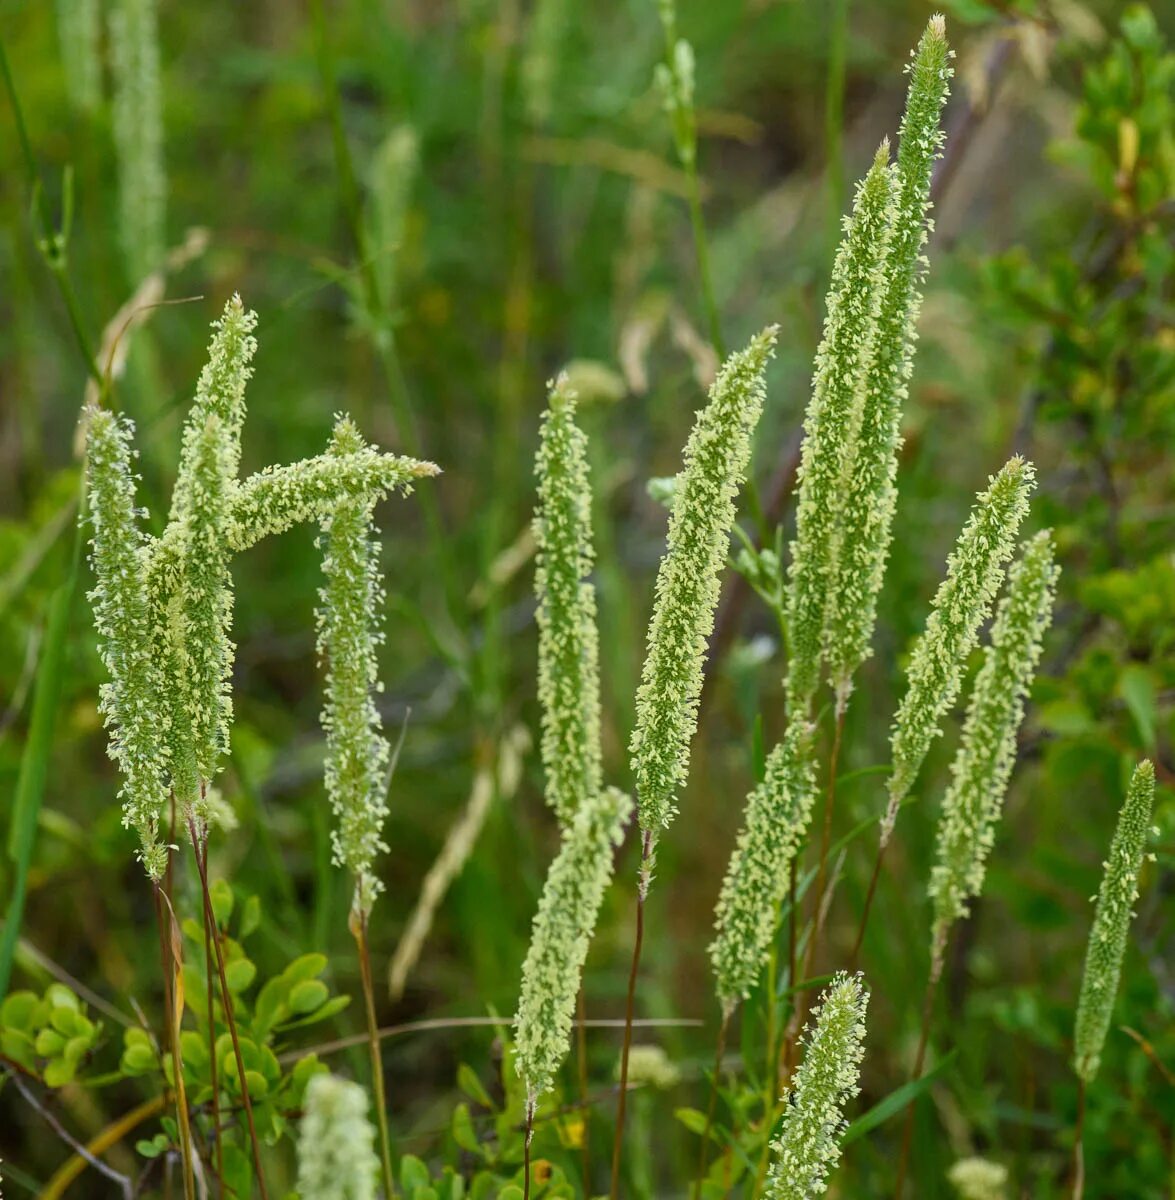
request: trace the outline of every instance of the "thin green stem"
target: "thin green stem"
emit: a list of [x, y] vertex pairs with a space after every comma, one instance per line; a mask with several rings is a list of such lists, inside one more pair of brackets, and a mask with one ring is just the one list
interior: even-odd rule
[[1083, 1200], [1085, 1175], [1083, 1142], [1086, 1107], [1086, 1083], [1084, 1078], [1078, 1078], [1077, 1112], [1074, 1129], [1072, 1165], [1072, 1200]]
[[[231, 994], [228, 985], [220, 940], [217, 936], [213, 942], [215, 953], [215, 960], [220, 982], [222, 1005], [232, 1044], [250, 1141], [254, 1168], [262, 1200], [269, 1200], [260, 1154], [260, 1146], [256, 1130], [252, 1106]], [[206, 919], [215, 926], [215, 918], [212, 906], [206, 866], [197, 849], [199, 839], [194, 817], [189, 815], [188, 824], [201, 885], [202, 896]]]
[[[212, 1136], [214, 1149], [216, 1177], [220, 1194], [224, 1193], [223, 1147], [220, 1126], [219, 1088], [217, 1055], [215, 1050], [216, 1034], [214, 993], [212, 939], [219, 938], [219, 931], [214, 922], [210, 922], [207, 909], [203, 909], [203, 924], [205, 939], [205, 960], [209, 1056], [212, 1115]], [[207, 873], [207, 832], [205, 831], [197, 851], [203, 860], [203, 869]]]
[[358, 918], [352, 920], [352, 929], [357, 945], [368, 1032], [368, 1039], [376, 1113], [380, 1139], [381, 1162], [386, 1200], [395, 1196], [395, 1188], [387, 1113], [387, 1105], [378, 1024], [376, 1016], [368, 940], [366, 915], [360, 913]]

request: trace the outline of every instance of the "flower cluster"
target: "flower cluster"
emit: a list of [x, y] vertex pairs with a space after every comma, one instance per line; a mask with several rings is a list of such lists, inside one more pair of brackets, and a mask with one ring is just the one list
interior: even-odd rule
[[368, 1115], [368, 1097], [360, 1085], [329, 1074], [317, 1074], [307, 1084], [297, 1146], [297, 1193], [301, 1200], [375, 1200], [379, 1165], [375, 1151], [375, 1132]]

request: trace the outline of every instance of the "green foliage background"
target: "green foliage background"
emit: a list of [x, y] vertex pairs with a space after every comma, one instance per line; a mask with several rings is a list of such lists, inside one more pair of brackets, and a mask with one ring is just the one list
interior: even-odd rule
[[[508, 785], [521, 729], [538, 738], [529, 520], [533, 455], [547, 378], [573, 362], [593, 450], [607, 775], [620, 782], [665, 515], [644, 483], [671, 473], [713, 367], [672, 134], [651, 81], [663, 38], [652, 0], [574, 6], [564, 0], [342, 0], [326, 6], [325, 27], [361, 211], [389, 211], [358, 263], [311, 15], [289, 0], [182, 5], [160, 4], [170, 245], [200, 243], [166, 279], [167, 303], [122, 337], [130, 353], [112, 396], [139, 424], [143, 501], [161, 521], [209, 323], [234, 289], [261, 315], [242, 469], [317, 453], [338, 409], [351, 411], [370, 440], [438, 461], [435, 525], [416, 498], [379, 509], [389, 596], [382, 707], [389, 735], [408, 725], [393, 783], [383, 897], [370, 930], [378, 984], [430, 866], [482, 769]], [[1172, 63], [1155, 42], [1175, 26], [1170, 0], [1153, 5], [1154, 25], [1121, 4], [947, 3], [958, 70], [903, 457], [896, 536], [876, 643], [849, 714], [838, 834], [881, 811], [888, 721], [900, 692], [895, 666], [918, 627], [972, 495], [1013, 449], [1035, 460], [1041, 476], [1033, 523], [1056, 527], [1063, 587], [985, 895], [952, 952], [931, 1047], [958, 1055], [918, 1110], [912, 1178], [919, 1195], [946, 1194], [946, 1167], [974, 1151], [1004, 1162], [1025, 1195], [1061, 1196], [1076, 1097], [1067, 1051], [1092, 896], [1131, 765], [1153, 755], [1159, 776], [1157, 863], [1147, 871], [1116, 1020], [1087, 1120], [1087, 1196], [1154, 1197], [1175, 1189], [1175, 927], [1172, 923], [1175, 576]], [[901, 64], [931, 10], [912, 0], [822, 6], [782, 0], [683, 4], [678, 26], [695, 47], [703, 201], [724, 335], [731, 346], [771, 321], [782, 326], [754, 468], [763, 503], [782, 521], [845, 190], [901, 111]], [[261, 903], [250, 952], [268, 978], [304, 951], [323, 951], [331, 991], [358, 994], [345, 879], [330, 867], [312, 614], [321, 577], [311, 532], [296, 530], [237, 561], [236, 725], [224, 791], [241, 824], [212, 842], [212, 873]], [[681, 1069], [667, 1101], [635, 1110], [633, 1188], [668, 1195], [693, 1168], [698, 1141], [671, 1111], [702, 1107], [717, 1015], [705, 955], [718, 886], [758, 760], [782, 729], [781, 656], [768, 610], [729, 575], [682, 815], [661, 845], [639, 1003], [643, 1016], [704, 1021], [646, 1031]], [[71, 568], [77, 475], [75, 428], [87, 374], [37, 241], [17, 139], [0, 137], [0, 827], [16, 829], [16, 774], [33, 726], [32, 681], [46, 644], [49, 601]], [[56, 722], [16, 958], [17, 983], [40, 990], [64, 970], [124, 1013], [160, 1004], [151, 899], [120, 820], [95, 699], [101, 670], [81, 591], [69, 611]], [[557, 839], [532, 746], [516, 786], [499, 787], [472, 856], [453, 884], [402, 999], [378, 987], [382, 1023], [512, 1013], [536, 898]], [[53, 5], [3, 3], [1, 30], [50, 208], [58, 211], [73, 173], [68, 270], [92, 344], [139, 284], [123, 270], [109, 102], [81, 113], [66, 92]], [[906, 1079], [928, 957], [926, 884], [935, 813], [955, 730], [936, 747], [890, 854], [862, 964], [873, 992], [860, 1114]], [[461, 1166], [465, 1133], [450, 1128], [459, 1063], [498, 1098], [502, 1045], [491, 1030], [456, 1027], [393, 1038], [384, 1047], [397, 1150]], [[621, 1013], [637, 848], [627, 845], [587, 966], [588, 1016]], [[9, 1087], [0, 1092], [0, 1151], [11, 1196], [47, 1180], [66, 1152]], [[887, 1195], [900, 1123], [893, 1119], [851, 1145], [835, 1185], [843, 1195]], [[84, 1139], [138, 1103], [128, 1083], [62, 1095], [63, 1117]], [[830, 927], [830, 970], [849, 950], [870, 861], [851, 849]], [[603, 1089], [592, 1129], [609, 1127], [617, 1033], [597, 1028], [588, 1037], [592, 1079]], [[415, 146], [415, 167], [379, 180], [376, 162]], [[307, 1038], [356, 1032], [356, 1004]], [[539, 1150], [576, 1173], [575, 1158], [549, 1130]], [[0, 896], [13, 892], [13, 859], [1, 857]], [[365, 1080], [362, 1052], [331, 1060]], [[84, 1176], [70, 1194], [102, 1194], [102, 1179]], [[387, 321], [363, 298], [374, 274]], [[381, 365], [393, 343], [403, 387]], [[748, 1046], [756, 1036], [753, 1004], [742, 1018]]]

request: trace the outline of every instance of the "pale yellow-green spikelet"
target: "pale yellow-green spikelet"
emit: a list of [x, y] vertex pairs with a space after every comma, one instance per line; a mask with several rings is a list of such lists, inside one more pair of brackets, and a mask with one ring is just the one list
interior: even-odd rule
[[951, 924], [967, 915], [970, 900], [980, 894], [1005, 794], [1015, 762], [1018, 731], [1024, 716], [1024, 705], [1041, 657], [1043, 639], [1051, 620], [1059, 568], [1055, 562], [1051, 534], [1044, 530], [1029, 541], [1009, 572], [1007, 591], [1000, 603], [982, 665], [974, 683], [959, 749], [951, 767], [951, 779], [938, 825], [936, 855], [929, 888], [933, 905], [932, 950], [940, 956]]
[[687, 442], [682, 469], [675, 482], [666, 551], [658, 570], [654, 608], [648, 634], [648, 647], [637, 697], [637, 718], [630, 745], [637, 795], [639, 824], [650, 846], [675, 813], [675, 792], [687, 778], [690, 744], [696, 725], [704, 659], [719, 594], [719, 576], [725, 561], [735, 513], [734, 501], [749, 464], [752, 435], [761, 413], [765, 394], [764, 373], [778, 333], [773, 326], [752, 339], [747, 348], [731, 355], [718, 374]]
[[619, 844], [633, 807], [630, 798], [615, 788], [608, 788], [585, 801], [562, 834], [561, 848], [548, 873], [533, 925], [531, 941], [523, 968], [521, 990], [515, 1022], [516, 1070], [526, 1086], [530, 1106], [548, 1089], [567, 1052], [581, 973], [605, 891], [612, 876], [614, 849]]
[[297, 1193], [299, 1200], [376, 1200], [379, 1165], [375, 1149], [375, 1131], [370, 1120], [368, 1096], [360, 1085], [329, 1074], [318, 1074], [307, 1083], [297, 1144]]
[[773, 1157], [765, 1194], [771, 1200], [811, 1200], [827, 1191], [828, 1175], [840, 1159], [839, 1137], [846, 1124], [843, 1113], [846, 1102], [858, 1094], [860, 1067], [864, 1054], [865, 1015], [869, 997], [860, 976], [840, 972], [824, 993], [813, 1015], [805, 1041], [805, 1054], [788, 1094], [780, 1134], [772, 1144]]
[[536, 467], [539, 483], [534, 529], [537, 550], [535, 584], [537, 600], [539, 697], [542, 709], [542, 756], [546, 777], [546, 798], [562, 824], [568, 824], [580, 806], [601, 789], [599, 672], [595, 593], [588, 579], [592, 566], [591, 496], [586, 455], [586, 438], [575, 422], [576, 398], [563, 375], [551, 387], [549, 405], [542, 421]]
[[178, 552], [172, 594], [163, 598], [170, 657], [168, 686], [171, 714], [170, 734], [172, 785], [185, 817], [192, 805], [199, 806], [228, 749], [231, 714], [230, 678], [235, 648], [231, 640], [232, 586], [229, 570], [229, 534], [240, 454], [240, 433], [244, 418], [244, 395], [256, 346], [252, 333], [256, 319], [234, 295], [227, 304], [221, 319], [214, 323], [208, 362], [201, 374], [192, 408], [184, 430], [179, 470], [173, 496], [172, 517]]
[[1036, 480], [1033, 465], [1016, 455], [990, 480], [988, 489], [980, 494], [948, 560], [946, 577], [936, 593], [926, 627], [913, 647], [907, 672], [908, 688], [896, 715], [891, 741], [892, 772], [889, 783], [889, 801], [881, 825], [881, 846], [888, 845], [900, 804], [908, 794], [933, 740], [941, 734], [941, 721], [957, 699], [967, 658], [976, 644], [979, 627], [988, 616], [1003, 579], [1003, 568], [1012, 553], [1019, 527], [1028, 510], [1028, 498]]
[[844, 521], [843, 501], [852, 471], [857, 430], [860, 423], [866, 375], [872, 357], [894, 210], [894, 178], [888, 164], [889, 141], [883, 141], [868, 173], [858, 188], [851, 216], [844, 220], [845, 235], [835, 259], [822, 341], [816, 355], [812, 394], [806, 413], [798, 479], [796, 537], [792, 544], [786, 605], [788, 652], [787, 692], [789, 713], [806, 718], [819, 682], [826, 644], [831, 634], [828, 624], [831, 586], [835, 577]]
[[875, 348], [863, 382], [866, 396], [852, 468], [845, 480], [843, 544], [830, 589], [828, 665], [839, 711], [843, 711], [852, 687], [852, 676], [869, 653], [876, 615], [876, 607], [887, 560], [896, 501], [896, 479], [901, 417], [912, 369], [918, 316], [921, 304], [920, 284], [927, 264], [922, 252], [932, 224], [927, 220], [932, 170], [945, 138], [939, 124], [952, 73], [943, 16], [934, 15], [911, 58], [909, 91], [899, 136], [893, 230], [885, 268], [885, 282], [877, 317]]
[[92, 113], [99, 105], [101, 98], [101, 64], [99, 54], [101, 23], [99, 0], [57, 0], [56, 9], [59, 42], [67, 92], [73, 105], [83, 112]]
[[[334, 862], [348, 870], [355, 880], [355, 910], [366, 916], [382, 887], [372, 865], [376, 855], [387, 850], [382, 831], [388, 812], [386, 794], [390, 749], [374, 699], [380, 688], [376, 650], [382, 638], [380, 624], [385, 601], [373, 520], [374, 496], [339, 501], [322, 523], [323, 571], [327, 582], [320, 590], [318, 617], [318, 651], [327, 668], [322, 724], [327, 738], [325, 777], [329, 800], [337, 823], [331, 834]], [[364, 441], [349, 418], [337, 419], [330, 454], [341, 457], [361, 452]]]
[[1095, 1080], [1113, 1012], [1135, 904], [1138, 896], [1138, 880], [1151, 824], [1155, 785], [1154, 765], [1148, 760], [1141, 761], [1133, 773], [1106, 861], [1089, 938], [1076, 1016], [1074, 1040], [1074, 1070], [1088, 1084]]
[[160, 879], [166, 867], [167, 851], [158, 838], [166, 793], [167, 751], [165, 717], [160, 711], [161, 679], [159, 655], [152, 644], [145, 567], [145, 542], [134, 501], [135, 484], [131, 469], [133, 425], [105, 410], [91, 407], [85, 414], [87, 433], [87, 504], [91, 527], [91, 559], [97, 583], [90, 593], [101, 654], [110, 678], [100, 690], [100, 706], [110, 733], [109, 752], [120, 768], [124, 824], [136, 831], [140, 839], [139, 855], [151, 879]]
[[163, 154], [162, 105], [156, 0], [114, 0], [109, 21], [113, 92], [113, 132], [118, 164], [120, 232], [128, 275], [136, 282], [161, 265], [165, 243], [166, 181]]
[[957, 1194], [959, 1200], [1006, 1200], [1006, 1189], [1009, 1173], [1006, 1166], [981, 1157], [969, 1157], [955, 1161], [947, 1172], [948, 1179]]
[[740, 1000], [747, 997], [761, 973], [776, 930], [780, 906], [786, 890], [789, 866], [802, 843], [811, 815], [815, 792], [815, 775], [812, 751], [812, 727], [801, 719], [793, 718], [784, 736], [768, 756], [764, 778], [748, 796], [743, 826], [725, 876], [716, 911], [716, 937], [709, 949], [717, 993], [724, 1015], [730, 1015]]

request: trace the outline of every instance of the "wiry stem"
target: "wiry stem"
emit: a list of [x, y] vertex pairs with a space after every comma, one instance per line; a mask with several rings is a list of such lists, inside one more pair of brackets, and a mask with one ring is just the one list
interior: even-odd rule
[[[203, 915], [203, 923], [205, 939], [205, 959], [210, 1076], [212, 1115], [212, 1130], [216, 1167], [216, 1176], [220, 1193], [224, 1194], [223, 1147], [221, 1137], [217, 1056], [215, 1050], [216, 1037], [213, 970], [212, 938], [219, 938], [219, 932], [205, 908]], [[207, 872], [207, 831], [205, 830], [197, 851], [203, 860], [204, 872]]]
[[533, 1094], [528, 1096], [526, 1107], [526, 1123], [524, 1141], [524, 1173], [523, 1194], [524, 1200], [529, 1200], [531, 1183], [531, 1143], [533, 1135], [536, 1101]]
[[836, 785], [839, 753], [841, 745], [844, 722], [844, 710], [838, 708], [833, 743], [830, 755], [828, 784], [814, 898], [814, 917], [816, 922], [812, 940], [809, 946], [805, 974], [810, 966], [820, 930], [820, 915], [824, 908], [823, 898], [831, 840], [831, 834], [836, 794]]
[[158, 882], [152, 887], [158, 930], [166, 1016], [166, 1024], [174, 1081], [177, 1121], [179, 1132], [185, 1200], [195, 1200], [195, 1189], [190, 1121], [182, 1072], [182, 1061], [179, 1037], [180, 1015], [176, 1011], [174, 987], [174, 957], [168, 932], [170, 922], [165, 919], [164, 908], [166, 904], [170, 918], [171, 906]]
[[855, 941], [850, 960], [850, 970], [856, 970], [874, 898], [878, 884], [886, 848], [886, 843], [881, 843], [878, 847], [872, 874], [867, 891]]
[[705, 1172], [705, 1158], [716, 1109], [718, 1086], [731, 1010], [724, 1010], [717, 1035], [715, 1061], [706, 1119], [701, 1139], [697, 1177], [693, 1189], [694, 1200], [700, 1197], [702, 1182]]
[[591, 1107], [589, 1101], [588, 1069], [586, 1039], [587, 1018], [585, 994], [581, 984], [577, 1005], [577, 1055], [579, 1098], [582, 1114], [582, 1181], [585, 1200], [591, 1195], [590, 1180], [590, 1129]]
[[[920, 1035], [911, 1076], [912, 1082], [920, 1079], [923, 1071], [935, 996], [944, 965], [947, 936], [947, 930], [940, 930], [936, 932], [932, 955], [931, 965], [924, 998]], [[901, 1200], [908, 1166], [912, 1140], [916, 1101], [912, 1100], [907, 1104], [894, 1195], [895, 1200]]]
[[383, 1070], [367, 934], [367, 918], [365, 913], [352, 916], [352, 929], [357, 945], [368, 1032], [368, 1040], [375, 1102], [380, 1140], [381, 1164], [386, 1198], [390, 1200], [395, 1194]]
[[1072, 1166], [1073, 1183], [1072, 1192], [1072, 1200], [1082, 1200], [1085, 1174], [1083, 1146], [1084, 1126], [1086, 1107], [1086, 1080], [1078, 1076], [1077, 1116], [1075, 1121]]
[[644, 908], [649, 882], [654, 834], [650, 828], [642, 832], [642, 853], [637, 895], [636, 930], [626, 998], [625, 1022], [620, 1067], [619, 1092], [613, 1150], [610, 1191], [610, 1200], [618, 1200], [628, 1080], [628, 1070], [633, 1028], [636, 986], [643, 940], [644, 920]]
[[[259, 1141], [257, 1135], [237, 1026], [235, 1019], [231, 993], [227, 983], [223, 953], [218, 936], [214, 941], [215, 958], [220, 984], [222, 1005], [232, 1044], [249, 1135], [254, 1168], [262, 1200], [268, 1200], [268, 1194], [261, 1161]], [[194, 816], [189, 815], [189, 832], [191, 837], [201, 884], [202, 896], [206, 919], [211, 923], [215, 922], [208, 882], [206, 866], [197, 849], [199, 839]]]

